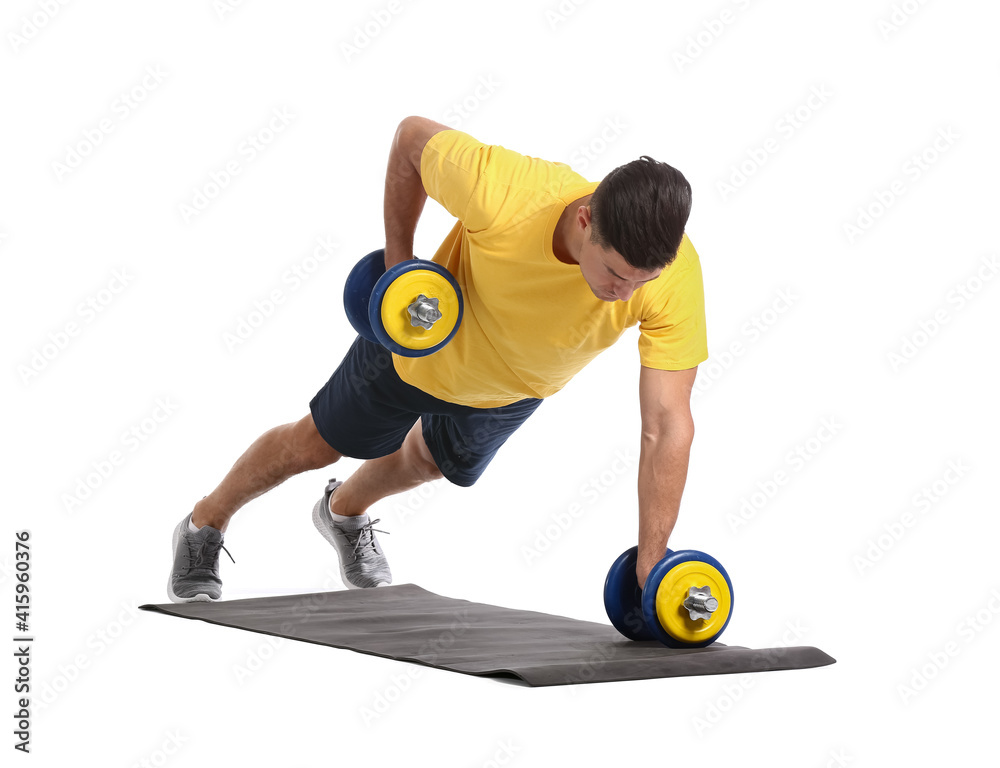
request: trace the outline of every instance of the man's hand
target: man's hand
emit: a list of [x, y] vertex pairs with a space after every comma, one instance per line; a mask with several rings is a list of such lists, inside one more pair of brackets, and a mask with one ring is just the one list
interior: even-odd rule
[[640, 587], [644, 587], [646, 581], [651, 571], [655, 566], [663, 557], [665, 553], [665, 547], [664, 552], [654, 556], [648, 556], [643, 557], [641, 550], [637, 560], [636, 573]]
[[403, 255], [398, 252], [391, 251], [388, 247], [385, 250], [384, 260], [387, 272], [391, 267], [414, 258], [413, 254], [406, 255], [405, 251], [401, 252]]
[[694, 433], [694, 425], [690, 410], [690, 395], [698, 367], [680, 371], [667, 371], [641, 367], [639, 388], [642, 431], [638, 478], [639, 534], [636, 574], [640, 585], [644, 585], [651, 570], [665, 555], [669, 537], [675, 524], [686, 479], [689, 455]]

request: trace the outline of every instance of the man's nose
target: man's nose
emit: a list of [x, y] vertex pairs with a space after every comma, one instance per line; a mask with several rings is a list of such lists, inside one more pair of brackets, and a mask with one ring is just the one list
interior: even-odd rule
[[634, 291], [634, 287], [630, 284], [626, 282], [618, 282], [615, 287], [614, 292], [619, 301], [627, 301], [631, 296]]

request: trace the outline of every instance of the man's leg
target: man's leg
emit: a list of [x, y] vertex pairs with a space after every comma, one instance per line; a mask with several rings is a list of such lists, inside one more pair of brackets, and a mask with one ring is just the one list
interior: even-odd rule
[[219, 551], [223, 548], [223, 532], [232, 516], [246, 503], [276, 486], [292, 475], [311, 469], [323, 467], [338, 460], [341, 454], [330, 447], [319, 435], [310, 414], [297, 422], [273, 428], [257, 439], [237, 461], [216, 489], [196, 505], [191, 515], [186, 515], [174, 530], [172, 544], [174, 560], [168, 582], [168, 595], [173, 602], [220, 600], [222, 583], [219, 574]]
[[361, 515], [372, 505], [383, 498], [412, 489], [420, 485], [443, 477], [423, 439], [421, 421], [419, 417], [407, 434], [402, 446], [392, 454], [367, 461], [348, 478], [344, 482], [331, 497], [330, 506], [333, 513], [345, 516]]
[[302, 472], [327, 466], [337, 461], [342, 455], [328, 444], [318, 433], [310, 413], [299, 421], [273, 428], [259, 437], [237, 461], [215, 490], [195, 505], [192, 516], [192, 523], [199, 527], [207, 525], [224, 532], [233, 515], [248, 502], [275, 487], [294, 475]]
[[336, 549], [344, 584], [350, 588], [369, 588], [391, 584], [391, 570], [375, 535], [376, 520], [370, 520], [367, 511], [368, 507], [383, 498], [412, 488], [441, 476], [424, 442], [419, 419], [407, 432], [400, 448], [391, 454], [367, 461], [344, 482], [331, 481], [313, 509], [313, 522], [318, 531]]

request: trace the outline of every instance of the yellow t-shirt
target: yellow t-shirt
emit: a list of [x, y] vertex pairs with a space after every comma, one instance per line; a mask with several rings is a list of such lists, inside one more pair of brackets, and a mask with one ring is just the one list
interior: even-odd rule
[[460, 328], [447, 346], [424, 358], [393, 355], [394, 367], [402, 380], [442, 400], [480, 408], [501, 406], [526, 398], [546, 398], [559, 390], [594, 357], [615, 342], [626, 328], [639, 324], [639, 353], [641, 365], [669, 371], [692, 368], [707, 359], [703, 285], [699, 258], [686, 234], [675, 260], [656, 279], [639, 287], [627, 301], [604, 302], [592, 294], [577, 265], [560, 262], [553, 253], [553, 237], [557, 221], [568, 204], [595, 191], [596, 187], [566, 165], [528, 157], [496, 145], [487, 145], [456, 129], [435, 133], [422, 152], [420, 173], [426, 193], [459, 220], [432, 258], [454, 274], [464, 294], [464, 315]]

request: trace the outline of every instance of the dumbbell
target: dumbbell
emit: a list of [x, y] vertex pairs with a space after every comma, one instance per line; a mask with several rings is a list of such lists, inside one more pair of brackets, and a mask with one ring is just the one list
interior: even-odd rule
[[385, 269], [384, 248], [367, 254], [352, 269], [345, 283], [344, 294], [345, 311], [351, 324], [359, 334], [370, 341], [381, 344], [392, 352], [409, 357], [426, 356], [439, 350], [451, 340], [459, 328], [464, 310], [462, 292], [457, 282], [447, 269], [435, 262], [414, 258]]
[[605, 608], [613, 626], [622, 634], [632, 640], [657, 640], [670, 648], [698, 648], [706, 646], [717, 640], [728, 624], [733, 611], [734, 593], [729, 575], [715, 558], [696, 550], [667, 550], [666, 555], [651, 571], [643, 588], [639, 586], [636, 573], [638, 547], [634, 546], [616, 559], [609, 570], [604, 587]]

